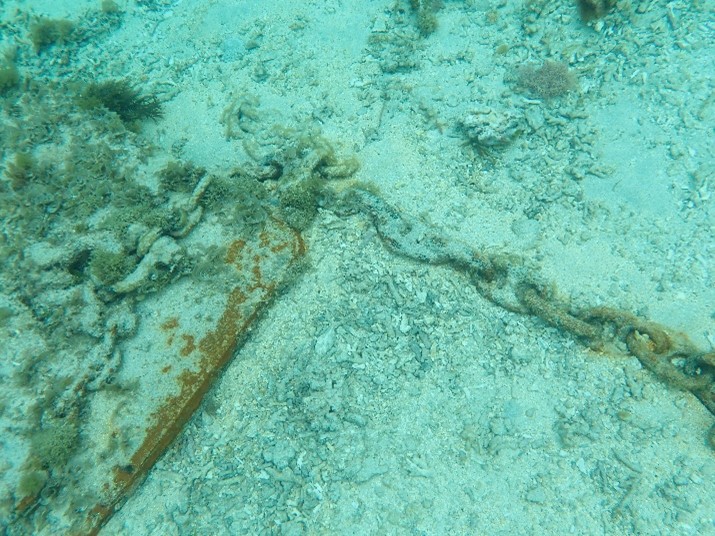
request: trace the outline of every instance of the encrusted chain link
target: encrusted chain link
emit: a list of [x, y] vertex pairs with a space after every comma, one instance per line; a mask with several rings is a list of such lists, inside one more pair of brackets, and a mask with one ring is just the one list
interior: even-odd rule
[[[631, 313], [608, 307], [595, 307], [577, 311], [566, 301], [558, 297], [554, 285], [539, 278], [537, 270], [527, 265], [523, 258], [515, 255], [481, 253], [466, 244], [448, 240], [423, 223], [407, 219], [369, 188], [355, 186], [342, 192], [335, 206], [339, 213], [363, 213], [370, 218], [382, 240], [394, 253], [424, 263], [448, 266], [466, 275], [481, 294], [495, 304], [516, 313], [533, 315], [578, 339], [596, 351], [607, 353], [618, 353], [634, 356], [661, 380], [669, 385], [693, 393], [715, 416], [715, 352], [704, 352], [696, 348], [684, 334], [672, 334], [666, 327], [637, 317]], [[715, 425], [710, 432], [710, 443], [715, 449]]]

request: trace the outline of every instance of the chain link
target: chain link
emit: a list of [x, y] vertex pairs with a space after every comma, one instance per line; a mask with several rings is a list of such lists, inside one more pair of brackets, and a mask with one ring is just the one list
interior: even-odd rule
[[[595, 307], [575, 312], [568, 302], [558, 297], [555, 285], [539, 279], [538, 271], [516, 255], [482, 253], [463, 243], [447, 240], [425, 224], [405, 218], [371, 189], [360, 186], [354, 186], [343, 191], [337, 199], [336, 211], [343, 214], [364, 213], [370, 218], [383, 242], [396, 254], [424, 263], [448, 266], [464, 274], [486, 299], [514, 313], [534, 315], [550, 325], [578, 339], [595, 351], [629, 355], [635, 357], [664, 383], [695, 395], [711, 413], [715, 416], [715, 352], [704, 352], [696, 348], [684, 334], [672, 334], [663, 326], [640, 318], [628, 312], [608, 307]], [[715, 426], [709, 431], [709, 442], [715, 449]]]

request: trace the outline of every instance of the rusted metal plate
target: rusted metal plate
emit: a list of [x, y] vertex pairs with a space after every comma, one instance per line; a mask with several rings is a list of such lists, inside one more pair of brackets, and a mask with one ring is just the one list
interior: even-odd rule
[[101, 389], [86, 388], [80, 393], [82, 413], [78, 429], [80, 449], [72, 455], [71, 466], [77, 468], [75, 473], [63, 479], [63, 485], [51, 491], [44, 487], [42, 493], [19, 496], [15, 506], [18, 519], [11, 530], [19, 534], [29, 529], [36, 533], [48, 530], [63, 534], [96, 534], [152, 467], [198, 407], [204, 395], [243, 342], [256, 320], [296, 271], [296, 265], [306, 250], [300, 234], [275, 219], [268, 218], [256, 229], [231, 238], [223, 227], [199, 225], [184, 245], [189, 248], [194, 244], [210, 244], [223, 249], [222, 267], [215, 278], [181, 278], [135, 303], [133, 313], [138, 320], [134, 335], [109, 344], [116, 363]]
[[[167, 289], [155, 298], [140, 305], [143, 324], [135, 338], [124, 347], [123, 381], [137, 381], [137, 387], [131, 398], [114, 407], [104, 401], [96, 401], [99, 410], [105, 409], [105, 419], [92, 419], [98, 435], [118, 433], [131, 441], [129, 448], [101, 462], [99, 497], [81, 526], [82, 532], [95, 533], [125, 499], [135, 484], [143, 478], [192, 415], [222, 369], [235, 353], [261, 312], [274, 298], [278, 289], [291, 277], [297, 261], [304, 253], [304, 245], [300, 235], [277, 221], [269, 219], [254, 237], [233, 239], [229, 245], [224, 260], [234, 273], [235, 283], [225, 294], [208, 282], [199, 284], [191, 280], [182, 281]], [[105, 426], [95, 426], [103, 421]]]

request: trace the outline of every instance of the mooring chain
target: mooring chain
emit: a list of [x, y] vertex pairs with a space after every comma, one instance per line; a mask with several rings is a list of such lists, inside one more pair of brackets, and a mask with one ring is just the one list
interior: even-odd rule
[[[448, 266], [466, 275], [483, 296], [495, 304], [513, 312], [534, 315], [558, 329], [568, 333], [597, 351], [632, 355], [660, 379], [671, 386], [692, 392], [715, 416], [715, 352], [701, 352], [682, 334], [671, 334], [664, 326], [641, 319], [630, 313], [607, 307], [595, 307], [575, 312], [569, 303], [558, 297], [554, 285], [539, 279], [534, 268], [528, 266], [522, 257], [500, 253], [484, 254], [461, 242], [447, 240], [424, 223], [407, 219], [375, 193], [361, 187], [353, 187], [343, 192], [337, 210], [343, 213], [363, 213], [369, 217], [384, 243], [395, 253], [414, 260], [430, 264]], [[710, 444], [715, 448], [715, 425], [710, 432]]]
[[641, 319], [630, 313], [607, 307], [594, 307], [575, 313], [570, 311], [568, 307], [542, 298], [532, 288], [523, 293], [524, 302], [534, 315], [582, 340], [595, 350], [606, 352], [626, 352], [635, 357], [647, 368], [667, 384], [682, 390], [691, 391], [715, 416], [715, 352], [702, 352], [695, 347], [684, 334], [672, 334], [662, 325]]

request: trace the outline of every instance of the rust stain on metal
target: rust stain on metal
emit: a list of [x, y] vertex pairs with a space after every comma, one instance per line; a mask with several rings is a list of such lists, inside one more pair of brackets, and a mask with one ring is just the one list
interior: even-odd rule
[[[180, 335], [186, 344], [178, 351], [183, 357], [193, 355], [197, 366], [183, 371], [177, 378], [178, 392], [164, 400], [160, 407], [152, 414], [143, 441], [130, 458], [129, 463], [114, 467], [111, 483], [105, 487], [105, 497], [89, 511], [82, 533], [97, 534], [101, 528], [120, 507], [180, 432], [199, 406], [205, 394], [243, 342], [250, 327], [275, 297], [277, 289], [290, 271], [289, 266], [305, 253], [305, 245], [300, 234], [273, 220], [273, 231], [264, 230], [260, 233], [258, 243], [259, 252], [254, 251], [257, 246], [238, 239], [228, 247], [225, 261], [243, 273], [243, 282], [231, 290], [222, 313], [215, 325], [196, 342], [192, 335], [185, 333]], [[159, 326], [165, 331], [174, 332], [180, 325], [179, 318], [172, 317]], [[260, 265], [267, 261], [271, 262], [268, 275]], [[253, 266], [248, 271], [241, 268], [244, 264]]]
[[186, 357], [196, 350], [195, 340], [194, 336], [189, 334], [182, 334], [181, 337], [185, 343], [184, 347], [180, 350], [180, 354], [182, 357]]

